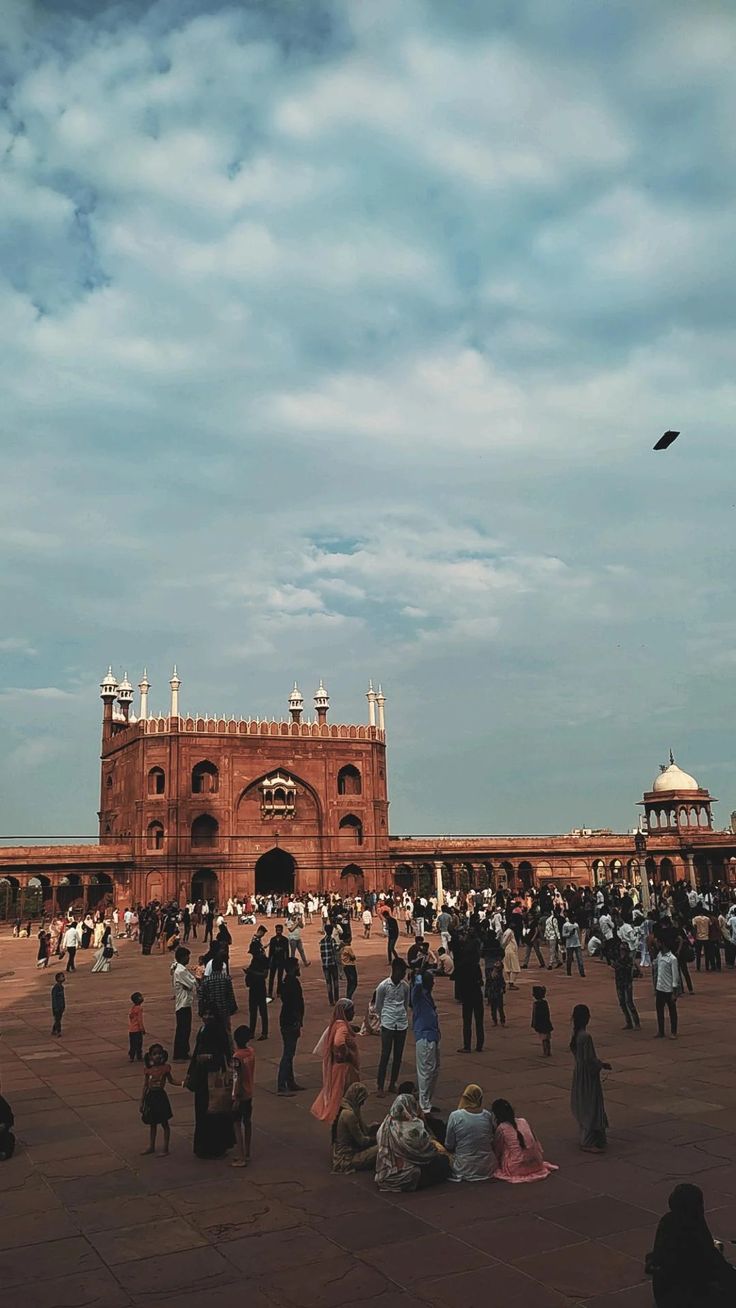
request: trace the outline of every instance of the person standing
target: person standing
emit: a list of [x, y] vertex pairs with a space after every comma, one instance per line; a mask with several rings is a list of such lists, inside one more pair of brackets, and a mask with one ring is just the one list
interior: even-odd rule
[[54, 983], [51, 989], [51, 1005], [53, 1021], [52, 1036], [62, 1037], [62, 1021], [66, 1005], [64, 989], [65, 983], [65, 975], [62, 971], [55, 974]]
[[[457, 1052], [471, 1053], [471, 1046], [473, 1021], [475, 1022], [476, 1044], [476, 1052], [481, 1053], [484, 1047], [484, 1015], [483, 982], [477, 942], [469, 938], [464, 944], [455, 965], [454, 973], [458, 996], [462, 1005], [463, 1045]], [[513, 936], [509, 930], [508, 934]]]
[[692, 923], [695, 936], [695, 958], [697, 971], [701, 971], [701, 958], [705, 955], [705, 970], [710, 971], [710, 956], [708, 946], [710, 930], [710, 920], [704, 911], [702, 901], [698, 906], [698, 912], [693, 918]]
[[75, 960], [80, 938], [77, 926], [75, 921], [72, 917], [63, 937], [63, 946], [67, 954], [66, 973], [76, 971]]
[[377, 1074], [378, 1093], [382, 1096], [384, 1091], [386, 1072], [391, 1058], [391, 1072], [388, 1091], [395, 1094], [408, 1028], [409, 988], [405, 979], [406, 963], [398, 957], [393, 959], [391, 966], [391, 975], [380, 983], [376, 991], [375, 1009], [379, 1019], [382, 1049]]
[[130, 997], [131, 1006], [128, 1017], [129, 1049], [129, 1061], [143, 1061], [143, 1038], [145, 1031], [143, 1009], [144, 998], [142, 994], [136, 991]]
[[284, 933], [283, 924], [278, 923], [275, 928], [275, 933], [269, 943], [269, 976], [268, 995], [269, 999], [273, 999], [274, 977], [277, 981], [277, 995], [280, 996], [285, 963], [289, 957], [289, 942]]
[[526, 950], [524, 962], [520, 966], [525, 971], [528, 967], [532, 951], [534, 951], [539, 965], [543, 970], [546, 966], [544, 960], [541, 949], [541, 941], [542, 937], [539, 920], [535, 917], [532, 917], [529, 924], [526, 939]]
[[544, 936], [548, 949], [548, 970], [562, 966], [562, 961], [560, 957], [561, 941], [559, 924], [555, 911], [550, 911], [545, 921], [544, 930]]
[[384, 918], [384, 922], [387, 938], [387, 954], [389, 965], [396, 956], [396, 946], [399, 935], [399, 924], [390, 909], [387, 909]]
[[601, 1070], [611, 1070], [611, 1064], [598, 1060], [592, 1038], [588, 1032], [591, 1011], [584, 1005], [576, 1005], [572, 1014], [573, 1031], [570, 1046], [575, 1062], [571, 1092], [571, 1109], [580, 1129], [580, 1147], [584, 1152], [601, 1153], [605, 1151], [608, 1123], [600, 1077]]
[[338, 951], [336, 942], [333, 935], [333, 925], [328, 922], [325, 926], [323, 936], [320, 941], [320, 955], [330, 1004], [335, 1005], [339, 999], [339, 982]]
[[503, 950], [504, 966], [504, 974], [509, 990], [517, 989], [516, 980], [520, 975], [520, 967], [518, 953], [517, 935], [512, 925], [504, 930], [501, 939], [501, 945]]
[[252, 1129], [253, 1090], [255, 1066], [255, 1055], [250, 1045], [251, 1036], [250, 1027], [240, 1026], [233, 1032], [234, 1048], [232, 1067], [233, 1074], [232, 1095], [232, 1108], [236, 1147], [236, 1157], [231, 1163], [231, 1167], [242, 1168], [247, 1166], [250, 1160]]
[[411, 994], [413, 1034], [415, 1038], [418, 1093], [419, 1105], [423, 1113], [430, 1113], [432, 1106], [432, 1099], [435, 1091], [440, 1069], [440, 1031], [438, 1014], [433, 995], [434, 976], [429, 970], [416, 975]]
[[174, 1038], [173, 1057], [174, 1061], [189, 1060], [192, 1022], [193, 1001], [196, 990], [196, 978], [189, 969], [190, 951], [182, 946], [175, 951], [175, 961], [170, 968], [174, 996], [176, 1029]]
[[306, 957], [302, 940], [302, 921], [301, 917], [296, 915], [287, 923], [287, 932], [290, 954], [292, 959], [299, 955], [305, 967], [311, 966]]
[[351, 944], [345, 943], [340, 952], [340, 962], [345, 977], [346, 985], [346, 997], [351, 1000], [358, 986], [357, 958]]
[[618, 944], [618, 950], [613, 959], [613, 964], [617, 997], [626, 1022], [625, 1030], [640, 1029], [640, 1018], [634, 1003], [633, 994], [634, 962], [629, 948], [623, 941]]
[[566, 951], [566, 975], [571, 976], [573, 958], [575, 958], [580, 976], [585, 976], [585, 972], [583, 962], [579, 928], [577, 923], [571, 912], [568, 912], [566, 919], [562, 927], [562, 934]]
[[364, 939], [370, 939], [373, 916], [370, 908], [366, 906], [363, 911], [362, 918], [364, 934]]
[[358, 1047], [352, 1027], [354, 1007], [351, 1001], [343, 999], [336, 1004], [331, 1021], [314, 1050], [322, 1056], [322, 1087], [310, 1109], [313, 1116], [320, 1120], [332, 1123], [336, 1120], [345, 1091], [351, 1084], [360, 1080], [360, 1064]]
[[658, 1028], [657, 1038], [665, 1038], [664, 1019], [665, 1009], [669, 1011], [670, 1030], [671, 1038], [676, 1038], [678, 1031], [678, 1020], [676, 1002], [677, 995], [680, 985], [680, 979], [677, 961], [671, 950], [671, 939], [667, 935], [653, 965], [654, 969], [655, 997]]
[[278, 1068], [277, 1089], [279, 1095], [290, 1095], [303, 1088], [295, 1082], [293, 1063], [303, 1026], [305, 1007], [300, 977], [300, 968], [297, 959], [291, 958], [286, 962], [281, 991], [281, 1003], [280, 1026], [283, 1048], [282, 1057]]
[[261, 947], [252, 956], [251, 962], [245, 973], [245, 980], [249, 993], [249, 1026], [254, 1039], [258, 1015], [261, 1019], [261, 1034], [258, 1038], [262, 1041], [267, 1039], [269, 1028], [266, 986], [268, 971], [268, 959]]

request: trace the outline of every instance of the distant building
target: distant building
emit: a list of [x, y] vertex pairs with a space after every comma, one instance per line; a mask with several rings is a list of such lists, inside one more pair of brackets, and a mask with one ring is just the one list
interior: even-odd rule
[[616, 834], [607, 829], [577, 828], [567, 835], [391, 837], [389, 832], [384, 693], [369, 686], [366, 724], [329, 723], [329, 696], [321, 681], [314, 696], [314, 718], [304, 719], [304, 700], [296, 684], [288, 698], [288, 716], [278, 721], [180, 713], [180, 678], [174, 668], [167, 714], [148, 713], [150, 683], [144, 671], [137, 717], [132, 706], [134, 691], [126, 675], [119, 683], [110, 669], [100, 686], [103, 709], [98, 845], [0, 848], [0, 915], [34, 899], [50, 908], [114, 899], [119, 905], [209, 897], [220, 901], [252, 893], [330, 891], [353, 894], [396, 887], [433, 894], [441, 877], [443, 888], [530, 887], [544, 882], [592, 884], [605, 880], [639, 881], [643, 863], [651, 880], [736, 881], [736, 834], [713, 831], [712, 796], [670, 759], [642, 799], [645, 849], [638, 833]]

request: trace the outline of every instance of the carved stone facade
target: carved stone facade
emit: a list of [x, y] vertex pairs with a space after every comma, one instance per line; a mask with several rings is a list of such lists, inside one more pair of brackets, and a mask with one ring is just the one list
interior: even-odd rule
[[606, 880], [638, 882], [644, 865], [652, 881], [736, 882], [736, 834], [713, 831], [712, 796], [670, 759], [643, 798], [645, 838], [602, 830], [549, 836], [389, 837], [384, 695], [368, 689], [369, 723], [339, 726], [327, 722], [329, 697], [321, 682], [315, 697], [316, 721], [302, 722], [303, 699], [296, 685], [289, 699], [289, 719], [282, 722], [183, 716], [178, 713], [179, 677], [171, 678], [171, 710], [167, 716], [147, 716], [148, 679], [141, 681], [141, 716], [136, 720], [131, 714], [132, 687], [109, 672], [101, 687], [104, 707], [99, 812], [99, 845], [0, 849], [0, 916], [30, 899], [57, 907], [114, 899], [120, 905], [210, 896], [222, 903], [231, 896], [273, 891], [334, 891], [353, 894], [372, 889], [405, 888], [433, 894], [440, 878], [445, 888], [528, 887], [545, 882], [591, 884]]

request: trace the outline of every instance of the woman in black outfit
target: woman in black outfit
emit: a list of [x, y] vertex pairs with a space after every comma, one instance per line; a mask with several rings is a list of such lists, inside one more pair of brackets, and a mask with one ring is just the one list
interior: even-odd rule
[[653, 1250], [647, 1257], [646, 1270], [653, 1278], [654, 1297], [657, 1308], [732, 1308], [736, 1301], [736, 1270], [726, 1260], [714, 1241], [706, 1222], [702, 1189], [691, 1184], [679, 1184], [669, 1196], [669, 1211], [660, 1219]]

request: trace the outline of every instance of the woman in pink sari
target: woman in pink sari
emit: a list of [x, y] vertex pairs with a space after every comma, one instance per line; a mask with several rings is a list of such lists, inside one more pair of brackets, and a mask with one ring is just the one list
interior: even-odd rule
[[354, 1007], [351, 1001], [344, 999], [337, 1002], [329, 1025], [314, 1051], [322, 1055], [323, 1086], [309, 1111], [319, 1120], [333, 1122], [337, 1116], [346, 1090], [352, 1083], [360, 1080], [360, 1069], [358, 1047], [350, 1024], [354, 1015]]
[[531, 1182], [544, 1179], [559, 1167], [544, 1161], [543, 1150], [527, 1121], [522, 1118], [516, 1118], [512, 1106], [506, 1100], [498, 1099], [493, 1103], [491, 1111], [495, 1127], [492, 1146], [498, 1162], [493, 1179], [514, 1183]]

